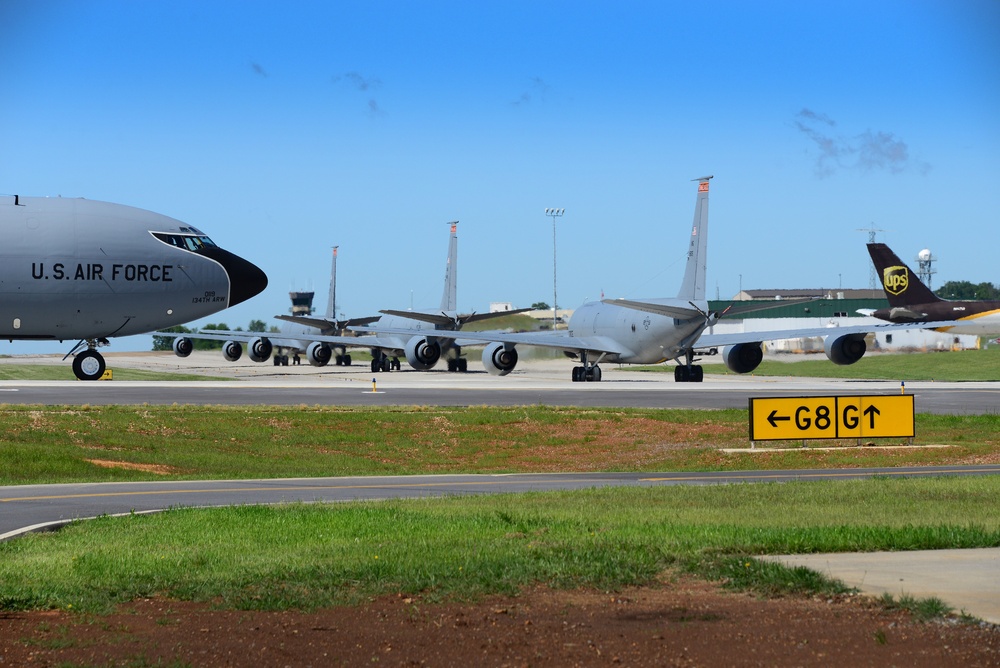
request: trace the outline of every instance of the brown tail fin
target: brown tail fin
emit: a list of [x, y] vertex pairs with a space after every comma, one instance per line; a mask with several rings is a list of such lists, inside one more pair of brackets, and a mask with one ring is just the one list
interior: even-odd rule
[[881, 243], [868, 243], [868, 249], [891, 307], [900, 307], [942, 301], [928, 289], [910, 269], [889, 247]]

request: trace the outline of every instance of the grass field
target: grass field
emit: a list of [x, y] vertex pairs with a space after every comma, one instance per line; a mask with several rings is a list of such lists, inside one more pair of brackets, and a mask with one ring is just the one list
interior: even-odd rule
[[[855, 364], [844, 366], [833, 364], [822, 353], [814, 355], [785, 355], [788, 361], [782, 360], [765, 359], [752, 375], [762, 376], [820, 377], [909, 381], [961, 382], [966, 381], [1000, 381], [1000, 346], [995, 345], [979, 350], [871, 355], [864, 357]], [[702, 361], [705, 374], [724, 375], [733, 375], [717, 357], [705, 357]], [[673, 372], [674, 364], [624, 368], [642, 372]]]
[[492, 593], [511, 593], [534, 582], [556, 587], [588, 586], [609, 589], [647, 583], [683, 571], [764, 593], [843, 591], [843, 587], [807, 570], [756, 561], [750, 555], [812, 552], [1000, 546], [1000, 517], [995, 512], [995, 499], [1000, 497], [1000, 479], [991, 477], [906, 479], [692, 487], [610, 488], [583, 491], [328, 505], [249, 506], [207, 510], [177, 509], [162, 514], [107, 518], [75, 524], [55, 534], [34, 534], [0, 545], [0, 609], [54, 608], [103, 611], [115, 602], [150, 596], [208, 601], [227, 607], [277, 609], [326, 607], [385, 593], [420, 594], [425, 598], [467, 598]]
[[[734, 470], [950, 464], [995, 461], [1000, 457], [1000, 414], [977, 416], [916, 415], [916, 444], [952, 444], [947, 449], [911, 448], [891, 450], [849, 447], [855, 442], [820, 441], [821, 446], [842, 445], [833, 451], [801, 448], [785, 452], [726, 454], [720, 447], [748, 447], [747, 410], [700, 411], [688, 410], [535, 407], [401, 407], [397, 408], [140, 406], [64, 407], [12, 406], [0, 406], [0, 484], [13, 484], [168, 479], [255, 478], [434, 473], [488, 473], [558, 471], [606, 471]], [[897, 444], [893, 440], [879, 439], [879, 444]]]
[[[1000, 478], [887, 479], [807, 483], [635, 488], [346, 504], [187, 509], [78, 523], [52, 534], [32, 534], [0, 545], [0, 610], [54, 608], [104, 612], [116, 602], [151, 596], [208, 601], [227, 607], [273, 609], [308, 608], [353, 602], [382, 593], [418, 593], [427, 600], [512, 592], [537, 582], [556, 587], [590, 586], [611, 589], [690, 573], [767, 595], [782, 592], [833, 593], [844, 587], [804, 568], [792, 569], [751, 558], [762, 554], [1000, 546]], [[747, 410], [708, 411], [526, 407], [513, 408], [159, 407], [53, 407], [0, 405], [0, 484], [89, 481], [436, 473], [446, 472], [736, 470], [981, 463], [1000, 459], [1000, 414], [976, 416], [916, 415], [916, 444], [951, 444], [948, 449], [805, 448], [783, 453], [725, 454], [719, 448], [747, 446]], [[956, 360], [951, 354], [901, 357], [905, 366], [897, 375], [883, 369], [871, 377], [911, 380], [934, 359]], [[1000, 355], [982, 350], [969, 364], [995, 380]], [[789, 368], [838, 369], [828, 361], [775, 363], [781, 375], [801, 375]], [[967, 380], [972, 370], [953, 371], [952, 379]]]

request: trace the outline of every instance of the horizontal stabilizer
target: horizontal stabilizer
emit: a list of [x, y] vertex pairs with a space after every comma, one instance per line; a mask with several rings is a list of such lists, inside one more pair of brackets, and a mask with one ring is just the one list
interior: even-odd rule
[[353, 326], [361, 326], [370, 324], [378, 320], [381, 316], [372, 316], [360, 318], [353, 318], [341, 321], [331, 320], [324, 318], [320, 318], [301, 316], [275, 315], [275, 319], [324, 330], [333, 328], [338, 329], [344, 329]]
[[418, 311], [411, 311], [388, 309], [380, 310], [381, 313], [428, 323], [438, 326], [449, 327], [455, 324], [455, 318], [449, 316], [442, 312], [433, 313]]
[[603, 303], [661, 315], [682, 320], [686, 320], [705, 315], [703, 311], [693, 308], [690, 302], [682, 302], [675, 300], [660, 302], [650, 302], [621, 299], [604, 299]]
[[449, 328], [455, 326], [461, 326], [468, 323], [488, 320], [533, 310], [529, 308], [508, 311], [481, 313], [461, 314], [452, 316], [444, 312], [435, 313], [418, 311], [407, 311], [388, 309], [380, 311], [381, 313], [429, 323], [441, 328]]

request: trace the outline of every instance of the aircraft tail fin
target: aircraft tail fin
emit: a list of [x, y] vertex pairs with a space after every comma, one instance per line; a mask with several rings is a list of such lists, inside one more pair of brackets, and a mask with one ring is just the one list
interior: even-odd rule
[[912, 271], [887, 245], [880, 243], [868, 243], [867, 247], [891, 308], [942, 301], [930, 289], [926, 287]]
[[327, 307], [325, 315], [327, 319], [332, 321], [336, 319], [336, 274], [338, 246], [332, 247], [332, 265]]
[[689, 248], [687, 254], [687, 263], [683, 280], [678, 296], [679, 299], [694, 300], [704, 300], [706, 296], [707, 244], [709, 180], [714, 177], [707, 176], [693, 180], [698, 182], [698, 191]]
[[458, 221], [452, 221], [450, 224], [450, 238], [444, 285], [444, 291], [441, 303], [441, 310], [445, 312], [453, 312], [457, 310], [457, 227]]

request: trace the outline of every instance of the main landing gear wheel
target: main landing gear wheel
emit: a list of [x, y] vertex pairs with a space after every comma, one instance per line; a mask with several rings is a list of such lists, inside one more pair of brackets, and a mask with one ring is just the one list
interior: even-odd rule
[[572, 382], [600, 382], [602, 378], [602, 373], [600, 367], [596, 365], [587, 367], [579, 366], [573, 368], [572, 375]]
[[75, 355], [72, 365], [74, 373], [79, 380], [98, 380], [104, 375], [106, 368], [106, 364], [102, 355], [95, 350], [87, 350]]
[[675, 366], [675, 382], [703, 382], [703, 368], [699, 365], [694, 365], [688, 366], [684, 365]]

